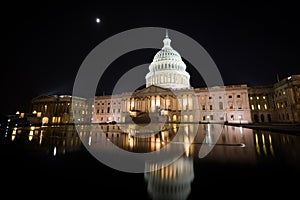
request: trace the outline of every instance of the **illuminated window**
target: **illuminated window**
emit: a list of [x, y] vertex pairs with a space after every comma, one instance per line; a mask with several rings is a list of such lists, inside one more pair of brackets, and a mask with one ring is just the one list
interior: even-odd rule
[[266, 99], [265, 95], [264, 97], [263, 95], [263, 99]]
[[284, 90], [283, 93], [284, 96], [286, 94]]
[[253, 111], [255, 108], [255, 107], [252, 103], [251, 108]]
[[253, 97], [251, 95], [250, 100], [253, 100]]
[[259, 99], [258, 95], [257, 97], [256, 97], [258, 101]]
[[48, 119], [49, 121], [48, 117], [43, 117], [42, 120], [42, 124], [48, 124]]
[[46, 113], [47, 110], [47, 105], [44, 105], [44, 109]]
[[267, 109], [267, 104], [264, 104], [264, 109], [267, 110], [268, 108]]
[[258, 104], [258, 110], [262, 109], [261, 108], [260, 104]]
[[41, 112], [37, 112], [37, 116], [38, 118], [41, 117], [42, 112], [41, 114]]
[[25, 114], [26, 113], [21, 113], [20, 116], [20, 118], [24, 118]]

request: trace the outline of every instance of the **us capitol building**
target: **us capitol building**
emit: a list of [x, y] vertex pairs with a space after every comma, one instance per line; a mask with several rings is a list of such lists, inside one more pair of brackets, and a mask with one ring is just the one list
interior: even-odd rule
[[[191, 122], [216, 123], [220, 122], [237, 123], [268, 122], [286, 122], [299, 123], [300, 107], [300, 75], [293, 75], [282, 80], [272, 85], [265, 86], [249, 87], [245, 84], [237, 85], [217, 86], [209, 88], [193, 88], [190, 84], [190, 75], [186, 70], [186, 65], [177, 51], [172, 48], [170, 39], [167, 32], [163, 42], [163, 48], [156, 53], [149, 67], [149, 71], [146, 76], [146, 88], [138, 90], [133, 93], [124, 93], [115, 95], [95, 96], [94, 99], [87, 99], [79, 97], [73, 97], [69, 95], [41, 95], [33, 99], [29, 114], [17, 112], [20, 117], [27, 117], [28, 119], [37, 120], [43, 124], [54, 124], [78, 122], [79, 123], [105, 123], [114, 121], [118, 123], [132, 122], [131, 120], [142, 123], [157, 120], [165, 119], [169, 122]], [[193, 115], [197, 110], [198, 116]]]

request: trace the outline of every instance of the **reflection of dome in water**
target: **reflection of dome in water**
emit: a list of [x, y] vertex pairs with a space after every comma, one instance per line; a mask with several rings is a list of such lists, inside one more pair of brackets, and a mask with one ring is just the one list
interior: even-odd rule
[[146, 165], [147, 169], [152, 171], [145, 173], [145, 179], [148, 183], [148, 191], [153, 199], [165, 199], [180, 200], [187, 199], [191, 191], [191, 183], [194, 177], [193, 164], [193, 160], [190, 158], [182, 157], [176, 161], [168, 166], [165, 167], [158, 170], [154, 170], [157, 165], [155, 164], [150, 164]]
[[189, 73], [184, 70], [186, 70], [186, 66], [181, 57], [179, 53], [171, 47], [171, 41], [169, 37], [167, 31], [165, 38], [163, 41], [164, 45], [162, 49], [156, 53], [152, 62], [149, 67], [150, 72], [146, 76], [146, 87], [153, 85], [159, 86], [165, 88], [179, 89], [180, 88], [190, 88], [190, 82], [189, 84], [190, 77]]

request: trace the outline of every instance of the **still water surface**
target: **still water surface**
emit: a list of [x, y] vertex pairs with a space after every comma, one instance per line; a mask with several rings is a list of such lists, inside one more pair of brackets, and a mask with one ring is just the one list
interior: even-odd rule
[[[214, 198], [215, 195], [222, 195], [226, 198], [240, 199], [246, 197], [275, 197], [280, 194], [287, 196], [297, 194], [296, 188], [300, 180], [300, 136], [255, 130], [231, 126], [223, 126], [216, 124], [201, 124], [196, 131], [195, 138], [188, 137], [190, 132], [195, 132], [196, 127], [192, 124], [186, 125], [170, 124], [158, 133], [146, 138], [139, 138], [135, 136], [140, 133], [135, 126], [113, 125], [96, 126], [103, 129], [104, 133], [86, 130], [84, 126], [79, 127], [78, 131], [72, 126], [10, 128], [6, 130], [2, 130], [0, 143], [1, 149], [1, 167], [4, 180], [9, 189], [25, 188], [33, 191], [43, 189], [49, 195], [55, 197], [56, 193], [76, 196], [76, 192], [99, 195], [99, 199], [107, 199], [100, 197], [107, 195], [112, 199], [120, 198], [126, 199], [200, 199], [204, 196]], [[168, 144], [176, 145], [183, 144], [185, 151], [181, 157], [173, 163], [157, 170], [155, 163], [145, 163], [145, 173], [126, 173], [111, 168], [98, 161], [86, 148], [85, 142], [94, 147], [97, 143], [97, 137], [104, 136], [110, 142], [127, 151], [141, 153], [157, 151]], [[183, 128], [185, 133], [178, 143], [172, 140], [179, 128]], [[199, 154], [202, 145], [207, 145], [209, 150], [204, 157]], [[220, 130], [221, 135], [215, 135]], [[69, 192], [68, 187], [74, 188]]]

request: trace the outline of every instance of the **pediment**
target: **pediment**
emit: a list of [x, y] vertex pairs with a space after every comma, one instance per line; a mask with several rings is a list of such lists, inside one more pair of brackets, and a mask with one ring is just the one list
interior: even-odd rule
[[173, 92], [169, 89], [160, 87], [158, 86], [152, 85], [148, 87], [141, 90], [135, 91], [137, 92], [134, 92], [133, 96], [136, 97], [146, 96], [151, 95], [173, 95]]
[[45, 101], [54, 99], [54, 97], [52, 96], [50, 96], [46, 94], [41, 94], [43, 95], [40, 95], [32, 99], [32, 102], [39, 101]]

